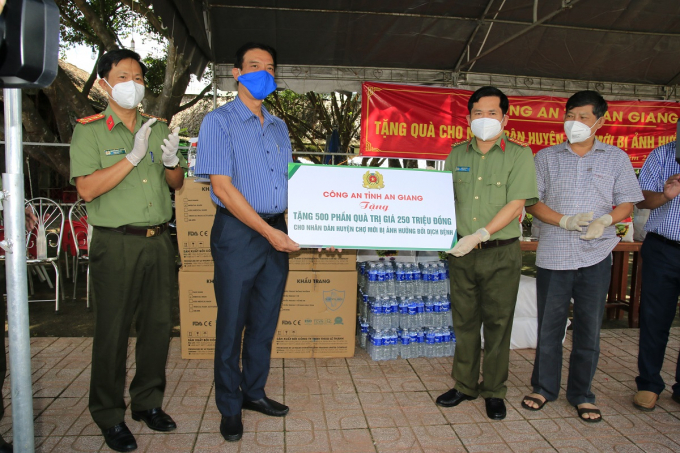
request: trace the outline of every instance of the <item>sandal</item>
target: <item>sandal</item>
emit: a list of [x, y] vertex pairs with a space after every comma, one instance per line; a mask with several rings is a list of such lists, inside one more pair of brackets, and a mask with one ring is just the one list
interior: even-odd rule
[[[602, 415], [600, 410], [596, 408], [580, 408], [576, 405], [577, 412], [580, 419], [585, 422], [590, 423], [597, 423], [602, 421]], [[584, 418], [583, 415], [586, 414], [591, 414], [590, 413], [594, 414], [598, 414], [601, 416], [598, 418]]]
[[[547, 402], [547, 398], [542, 400], [538, 398], [529, 396], [525, 396], [522, 401], [521, 406], [526, 409], [532, 411], [538, 411], [542, 409]], [[537, 407], [533, 407], [527, 404], [526, 402], [527, 400], [537, 404], [539, 406]]]

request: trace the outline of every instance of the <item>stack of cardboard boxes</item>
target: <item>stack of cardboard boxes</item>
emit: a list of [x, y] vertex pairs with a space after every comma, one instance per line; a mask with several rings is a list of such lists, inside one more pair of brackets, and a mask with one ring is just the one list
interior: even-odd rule
[[[272, 358], [350, 357], [354, 355], [356, 312], [356, 251], [345, 251], [341, 253], [319, 252], [315, 250], [304, 250], [290, 255], [290, 269], [272, 349]], [[214, 355], [216, 307], [213, 285], [213, 264], [210, 249], [210, 233], [216, 208], [209, 195], [209, 184], [186, 180], [182, 189], [176, 193], [175, 200], [177, 224], [177, 236], [182, 266], [179, 274], [181, 347], [183, 359], [212, 359]]]

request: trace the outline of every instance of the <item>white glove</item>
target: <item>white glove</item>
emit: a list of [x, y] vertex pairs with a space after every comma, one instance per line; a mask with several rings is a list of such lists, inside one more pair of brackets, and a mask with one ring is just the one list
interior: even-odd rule
[[581, 239], [588, 240], [595, 239], [601, 237], [603, 233], [605, 228], [611, 225], [613, 220], [610, 214], [606, 214], [590, 223], [586, 231], [585, 235], [580, 236]]
[[564, 215], [559, 222], [559, 226], [565, 230], [582, 232], [582, 227], [588, 225], [593, 219], [593, 211], [586, 213], [579, 213], [575, 215], [571, 216]]
[[467, 254], [480, 243], [485, 242], [489, 240], [490, 236], [489, 232], [484, 228], [479, 228], [475, 233], [465, 236], [459, 240], [453, 248], [446, 252], [456, 257], [460, 257]]
[[136, 167], [147, 154], [148, 146], [148, 140], [151, 133], [150, 127], [157, 121], [156, 118], [152, 118], [143, 124], [136, 134], [132, 151], [125, 156], [132, 165]]
[[179, 138], [178, 134], [180, 129], [179, 127], [175, 127], [172, 132], [172, 133], [168, 135], [168, 138], [164, 139], [164, 145], [160, 145], [163, 152], [162, 157], [162, 162], [165, 167], [175, 167], [178, 165], [179, 161], [177, 154], [179, 143]]

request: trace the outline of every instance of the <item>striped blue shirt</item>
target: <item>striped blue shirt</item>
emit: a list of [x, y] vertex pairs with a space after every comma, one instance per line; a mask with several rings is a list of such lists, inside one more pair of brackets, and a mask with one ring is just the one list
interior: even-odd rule
[[[544, 149], [537, 153], [535, 159], [539, 200], [558, 213], [568, 215], [593, 211], [595, 219], [611, 212], [613, 207], [626, 202], [636, 203], [644, 199], [627, 153], [618, 148], [595, 140], [593, 149], [582, 157], [573, 152], [567, 142]], [[570, 270], [591, 266], [600, 262], [608, 256], [619, 241], [615, 226], [607, 227], [600, 238], [591, 240], [579, 239], [583, 233], [576, 231], [568, 231], [557, 226], [541, 223], [539, 240], [536, 259], [536, 266], [553, 270]]]
[[[654, 149], [647, 158], [640, 173], [639, 182], [643, 191], [663, 192], [664, 184], [669, 177], [676, 174], [680, 174], [680, 166], [675, 160], [677, 142], [673, 141]], [[672, 200], [655, 209], [651, 210], [649, 218], [645, 226], [646, 231], [658, 234], [675, 241], [680, 241], [680, 195]]]
[[[272, 115], [263, 107], [264, 123], [260, 124], [260, 119], [247, 108], [237, 95], [236, 99], [216, 109], [205, 116], [199, 132], [195, 175], [199, 177], [208, 177], [212, 175], [225, 175], [231, 177], [232, 184], [241, 193], [256, 212], [262, 215], [280, 214], [287, 209], [288, 163], [292, 161], [292, 149], [287, 128], [284, 121]], [[211, 197], [218, 206], [224, 207], [223, 203], [216, 197], [211, 184]]]

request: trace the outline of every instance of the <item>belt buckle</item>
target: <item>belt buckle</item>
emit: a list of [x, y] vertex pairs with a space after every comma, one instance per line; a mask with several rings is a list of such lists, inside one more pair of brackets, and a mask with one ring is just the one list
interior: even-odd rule
[[146, 233], [146, 237], [153, 237], [159, 234], [160, 233], [159, 231], [160, 227], [156, 226], [157, 227], [149, 228], [148, 228]]

